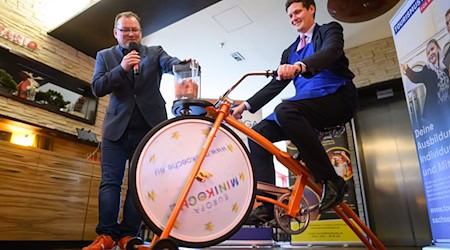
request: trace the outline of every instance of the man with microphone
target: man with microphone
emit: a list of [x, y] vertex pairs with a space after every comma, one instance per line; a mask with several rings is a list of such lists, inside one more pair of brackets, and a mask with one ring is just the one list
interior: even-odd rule
[[98, 236], [94, 242], [82, 250], [103, 250], [112, 249], [117, 245], [122, 249], [126, 249], [126, 243], [133, 237], [137, 235], [140, 228], [141, 219], [129, 194], [127, 194], [123, 208], [123, 220], [118, 223], [121, 195], [121, 187], [123, 183], [126, 161], [131, 159], [137, 146], [146, 133], [152, 128], [167, 118], [165, 102], [159, 90], [162, 73], [172, 73], [173, 66], [181, 62], [178, 58], [170, 56], [165, 52], [161, 46], [145, 46], [141, 44], [142, 33], [140, 23], [140, 18], [134, 13], [129, 11], [120, 13], [115, 18], [113, 33], [119, 45], [102, 50], [97, 53], [92, 85], [92, 91], [96, 97], [110, 96], [103, 124], [101, 149], [102, 153], [101, 165], [102, 169], [102, 177], [99, 192], [99, 222], [96, 228]]

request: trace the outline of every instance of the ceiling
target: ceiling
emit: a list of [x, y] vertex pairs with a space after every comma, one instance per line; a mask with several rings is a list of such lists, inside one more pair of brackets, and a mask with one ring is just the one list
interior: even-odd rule
[[[112, 32], [113, 18], [119, 11], [132, 10], [140, 15], [144, 36], [142, 43], [148, 45], [161, 45], [171, 55], [181, 58], [196, 58], [202, 66], [202, 81], [200, 93], [202, 98], [216, 98], [223, 93], [246, 72], [276, 69], [281, 57], [281, 52], [293, 42], [298, 34], [290, 24], [284, 8], [285, 0], [163, 0], [102, 0], [84, 11], [53, 31], [49, 33], [77, 49], [93, 57], [96, 51], [116, 44]], [[344, 28], [345, 49], [351, 48], [392, 36], [389, 21], [406, 0], [402, 0], [385, 14], [369, 21], [357, 23], [341, 23]], [[269, 80], [259, 78], [247, 79], [230, 97], [237, 99], [246, 99]], [[328, 12], [326, 0], [316, 0], [316, 21], [320, 24], [335, 21]], [[168, 77], [170, 84], [164, 84], [165, 78], [160, 89], [169, 105], [173, 99], [173, 85]], [[280, 94], [281, 98], [288, 98], [292, 92], [289, 86]], [[237, 52], [245, 59], [238, 62], [230, 55]], [[272, 110], [274, 105], [268, 105], [265, 109]]]
[[116, 40], [112, 34], [112, 30], [114, 26], [114, 19], [116, 15], [121, 12], [130, 10], [136, 13], [141, 19], [143, 33], [143, 37], [154, 32], [213, 4], [221, 0], [166, 0], [162, 1], [156, 0], [101, 0], [73, 17], [58, 27], [49, 32], [50, 35], [70, 45], [76, 49], [90, 56], [95, 58], [96, 52], [101, 49], [109, 47], [116, 44]]
[[[298, 35], [291, 25], [284, 6], [285, 0], [223, 0], [156, 32], [151, 34], [143, 39], [143, 43], [149, 45], [160, 44], [170, 54], [182, 58], [196, 58], [202, 66], [202, 76], [201, 97], [210, 98], [216, 98], [222, 94], [246, 72], [270, 69], [276, 69], [280, 61], [282, 51], [292, 43]], [[369, 21], [358, 23], [341, 23], [344, 29], [345, 47], [347, 49], [355, 47], [381, 39], [392, 36], [389, 21], [405, 0], [401, 0], [396, 6], [383, 15]], [[254, 77], [244, 81], [230, 96], [234, 99], [246, 99], [269, 81], [260, 77]], [[328, 23], [335, 20], [328, 14], [326, 0], [316, 0], [316, 20], [318, 24]], [[293, 94], [290, 84], [280, 95], [281, 98], [288, 98]], [[231, 54], [238, 51], [246, 60], [240, 61], [235, 61]], [[280, 97], [276, 97], [275, 103], [279, 102]], [[269, 105], [267, 109], [271, 111], [273, 107]]]

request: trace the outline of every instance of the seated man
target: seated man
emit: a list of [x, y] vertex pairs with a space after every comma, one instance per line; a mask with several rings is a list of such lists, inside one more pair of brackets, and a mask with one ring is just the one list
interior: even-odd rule
[[[279, 104], [271, 115], [252, 128], [273, 142], [290, 139], [297, 148], [302, 159], [317, 182], [323, 181], [323, 193], [319, 208], [321, 212], [333, 207], [342, 202], [346, 189], [346, 183], [341, 177], [337, 175], [324, 149], [318, 136], [317, 129], [335, 126], [347, 122], [352, 118], [357, 106], [357, 92], [352, 80], [355, 76], [348, 68], [348, 60], [344, 53], [343, 29], [340, 24], [333, 22], [322, 25], [315, 24], [316, 9], [314, 0], [286, 0], [286, 10], [292, 24], [299, 33], [299, 38], [283, 52], [281, 62], [277, 71], [278, 75], [252, 97], [235, 108], [231, 114], [239, 120], [244, 111], [256, 112], [277, 95], [293, 80], [296, 91], [295, 96]], [[253, 141], [249, 140], [252, 164], [255, 170], [255, 180], [275, 184], [275, 173], [272, 155]], [[260, 220], [266, 221], [273, 218], [273, 204], [264, 204], [255, 210], [250, 218], [250, 223]]]

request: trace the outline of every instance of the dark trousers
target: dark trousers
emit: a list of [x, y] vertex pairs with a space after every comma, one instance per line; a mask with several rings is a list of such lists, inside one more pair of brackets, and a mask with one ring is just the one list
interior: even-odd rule
[[104, 234], [111, 236], [116, 241], [125, 236], [137, 236], [141, 223], [141, 218], [136, 209], [132, 198], [129, 192], [127, 192], [123, 209], [123, 218], [121, 222], [118, 222], [121, 200], [121, 194], [126, 164], [126, 161], [131, 159], [136, 148], [141, 140], [150, 129], [127, 129], [122, 137], [117, 141], [112, 141], [102, 138], [102, 178], [99, 193], [99, 222], [96, 229], [97, 234], [101, 235]]
[[[284, 101], [275, 108], [275, 121], [271, 120], [263, 120], [252, 128], [272, 142], [284, 140], [290, 140], [297, 148], [302, 159], [306, 164], [314, 179], [318, 181], [338, 178], [324, 148], [323, 148], [316, 129], [331, 127], [348, 122], [352, 118], [357, 106], [357, 94], [356, 89], [353, 83], [349, 83], [338, 89], [337, 93], [318, 98], [314, 98], [295, 101]], [[251, 153], [251, 158], [256, 180], [266, 182], [271, 184], [275, 184], [275, 173], [273, 159], [272, 155], [252, 140], [248, 140]]]

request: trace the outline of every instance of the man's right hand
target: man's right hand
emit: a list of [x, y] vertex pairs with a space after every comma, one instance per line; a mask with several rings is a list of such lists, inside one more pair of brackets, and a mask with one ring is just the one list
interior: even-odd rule
[[125, 72], [127, 72], [132, 69], [134, 65], [139, 64], [140, 60], [140, 56], [139, 56], [138, 52], [134, 51], [130, 51], [127, 55], [126, 54], [123, 58], [120, 64], [122, 68]]
[[277, 80], [293, 79], [296, 75], [303, 73], [302, 71], [302, 67], [300, 65], [296, 64], [282, 64], [284, 65], [280, 65], [277, 70]]
[[231, 114], [234, 118], [239, 119], [243, 118], [242, 117], [242, 113], [247, 109], [245, 104], [243, 103], [240, 104], [236, 107], [232, 109]]

